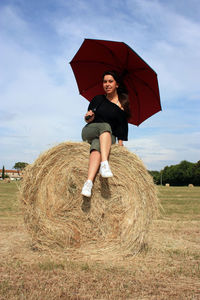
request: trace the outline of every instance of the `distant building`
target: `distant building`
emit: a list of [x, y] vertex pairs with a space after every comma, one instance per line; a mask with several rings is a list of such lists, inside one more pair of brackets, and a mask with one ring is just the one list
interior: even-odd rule
[[[11, 180], [20, 180], [23, 176], [23, 171], [13, 170], [6, 170], [6, 168], [4, 172], [5, 176], [7, 175]], [[0, 169], [0, 179], [2, 179], [2, 169]]]

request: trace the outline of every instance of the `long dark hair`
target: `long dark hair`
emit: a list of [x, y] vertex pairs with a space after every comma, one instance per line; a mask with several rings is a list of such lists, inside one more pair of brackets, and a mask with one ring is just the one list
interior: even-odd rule
[[118, 85], [117, 92], [119, 100], [120, 103], [126, 113], [128, 119], [130, 116], [129, 99], [127, 90], [121, 79], [119, 75], [115, 70], [110, 70], [112, 71], [105, 71], [103, 74], [103, 80], [105, 75], [110, 75], [114, 78]]

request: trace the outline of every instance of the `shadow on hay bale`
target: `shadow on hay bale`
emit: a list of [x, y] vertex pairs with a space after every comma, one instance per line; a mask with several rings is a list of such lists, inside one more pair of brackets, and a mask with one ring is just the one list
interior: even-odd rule
[[91, 198], [86, 198], [81, 195], [82, 186], [87, 177], [89, 145], [85, 143], [64, 142], [46, 151], [31, 165], [26, 168], [20, 191], [20, 198], [23, 210], [25, 223], [32, 237], [33, 245], [39, 249], [54, 249], [61, 248], [69, 254], [74, 255], [101, 257], [111, 255], [129, 255], [137, 253], [144, 245], [150, 224], [158, 210], [158, 200], [152, 178], [139, 158], [124, 147], [112, 146], [110, 157], [110, 163], [114, 178], [104, 179], [98, 173], [95, 181]]

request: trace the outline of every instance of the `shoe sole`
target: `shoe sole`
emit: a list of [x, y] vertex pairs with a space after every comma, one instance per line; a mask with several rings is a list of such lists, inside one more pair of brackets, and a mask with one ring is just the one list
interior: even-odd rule
[[91, 194], [82, 193], [80, 194], [86, 197], [91, 197]]
[[100, 173], [101, 177], [105, 178], [109, 178], [113, 177], [113, 173], [111, 176], [104, 176], [101, 174]]

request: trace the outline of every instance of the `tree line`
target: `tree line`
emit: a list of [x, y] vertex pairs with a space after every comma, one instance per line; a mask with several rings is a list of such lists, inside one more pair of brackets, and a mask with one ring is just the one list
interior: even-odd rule
[[[175, 165], [167, 166], [163, 169], [160, 171], [149, 171], [149, 172], [153, 177], [155, 184], [160, 185], [170, 184], [172, 186], [185, 186], [191, 184], [195, 185], [196, 186], [200, 186], [200, 160], [196, 163], [192, 163], [185, 160], [178, 163], [180, 164]], [[22, 171], [28, 164], [29, 163], [21, 162], [16, 162], [13, 168], [19, 171]], [[6, 178], [5, 169], [3, 165], [2, 172], [2, 179]]]
[[160, 171], [149, 171], [149, 172], [153, 177], [155, 184], [162, 185], [169, 184], [172, 186], [185, 186], [191, 184], [195, 186], [200, 186], [200, 160], [196, 163], [192, 163], [185, 160], [180, 162], [180, 163], [176, 165], [166, 166], [165, 168]]

